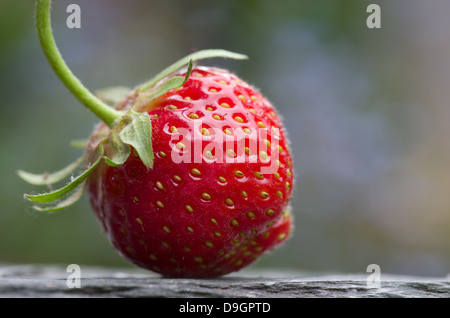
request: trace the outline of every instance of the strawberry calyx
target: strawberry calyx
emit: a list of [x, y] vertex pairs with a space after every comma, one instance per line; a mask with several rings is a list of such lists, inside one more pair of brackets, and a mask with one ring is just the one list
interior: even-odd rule
[[[131, 90], [123, 86], [105, 89], [93, 94], [76, 78], [63, 59], [56, 45], [51, 28], [50, 11], [51, 0], [36, 0], [36, 25], [40, 42], [49, 63], [63, 83], [81, 103], [95, 114], [105, 125], [90, 138], [89, 142], [77, 142], [77, 146], [85, 149], [85, 153], [78, 159], [67, 167], [53, 173], [35, 174], [19, 170], [18, 175], [25, 181], [34, 185], [45, 185], [49, 187], [61, 181], [73, 173], [85, 162], [78, 177], [71, 177], [69, 183], [57, 190], [40, 194], [25, 194], [25, 198], [31, 202], [36, 210], [48, 212], [60, 210], [73, 204], [81, 197], [89, 176], [103, 159], [110, 166], [116, 167], [125, 163], [130, 155], [132, 149], [136, 152], [143, 163], [148, 169], [152, 169], [154, 158], [152, 146], [152, 125], [146, 107], [153, 100], [166, 93], [183, 85], [189, 78], [194, 62], [199, 60], [217, 57], [235, 59], [247, 59], [247, 56], [220, 49], [211, 49], [194, 52], [171, 65], [159, 73], [155, 77]], [[178, 71], [187, 65], [187, 70], [184, 76], [174, 75]], [[131, 95], [133, 101], [132, 105], [125, 105]]]
[[33, 208], [39, 211], [46, 212], [57, 211], [66, 208], [79, 200], [85, 188], [87, 179], [99, 163], [104, 152], [103, 146], [100, 146], [95, 153], [95, 161], [87, 166], [85, 170], [76, 178], [71, 177], [71, 181], [65, 186], [55, 191], [35, 195], [25, 194], [24, 197], [34, 203]]

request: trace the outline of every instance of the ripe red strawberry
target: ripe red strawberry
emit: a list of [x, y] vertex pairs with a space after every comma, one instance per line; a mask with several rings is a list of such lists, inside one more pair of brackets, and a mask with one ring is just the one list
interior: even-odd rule
[[[103, 122], [90, 137], [85, 155], [66, 168], [56, 172], [37, 175], [19, 171], [21, 177], [32, 184], [41, 185], [55, 184], [73, 172], [84, 161], [83, 172], [62, 188], [42, 194], [25, 196], [39, 211], [54, 211], [63, 209], [77, 201], [87, 186], [91, 204], [111, 242], [121, 254], [136, 265], [173, 277], [215, 277], [235, 271], [251, 263], [265, 252], [277, 246], [289, 236], [292, 224], [288, 205], [292, 192], [293, 177], [291, 157], [282, 123], [270, 104], [260, 93], [228, 71], [200, 66], [192, 69], [193, 61], [214, 57], [244, 59], [243, 55], [221, 50], [207, 50], [196, 52], [175, 63], [130, 93], [126, 93], [113, 107], [109, 107], [103, 100], [89, 92], [67, 67], [55, 44], [50, 25], [50, 0], [36, 0], [36, 18], [38, 35], [45, 54], [56, 73], [73, 94]], [[113, 90], [113, 100], [117, 101], [117, 90]], [[187, 71], [178, 71], [188, 64]]]
[[[264, 252], [273, 248], [288, 237], [291, 227], [291, 218], [288, 211], [288, 203], [291, 195], [293, 179], [291, 167], [291, 160], [285, 135], [280, 119], [268, 101], [257, 91], [229, 72], [219, 69], [196, 67], [182, 87], [170, 91], [143, 107], [152, 120], [152, 141], [155, 157], [153, 169], [147, 169], [138, 156], [130, 156], [122, 166], [113, 167], [101, 162], [89, 179], [88, 191], [91, 203], [111, 242], [122, 255], [137, 265], [172, 277], [213, 277], [235, 271], [253, 262]], [[267, 138], [261, 141], [268, 149], [250, 153], [249, 141], [263, 128], [267, 128]], [[267, 155], [277, 162], [276, 173], [261, 174], [261, 167], [270, 165], [263, 162]], [[121, 108], [134, 105], [140, 96], [136, 94], [122, 102]], [[185, 153], [186, 162], [176, 163], [176, 157]], [[201, 135], [200, 146], [195, 148], [196, 139], [194, 133]], [[226, 163], [227, 158], [237, 160], [241, 158], [244, 163]], [[238, 149], [237, 143], [247, 140], [246, 148]], [[216, 145], [214, 156], [207, 150], [209, 145]], [[202, 161], [195, 163], [194, 156], [200, 153]], [[227, 140], [232, 142], [228, 149], [224, 146]], [[255, 162], [249, 163], [251, 155]], [[272, 148], [274, 142], [279, 144]]]

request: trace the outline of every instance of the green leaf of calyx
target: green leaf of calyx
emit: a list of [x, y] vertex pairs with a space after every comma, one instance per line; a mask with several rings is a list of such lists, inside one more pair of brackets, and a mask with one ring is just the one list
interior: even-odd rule
[[89, 140], [87, 139], [76, 139], [78, 140], [74, 140], [70, 141], [69, 145], [73, 148], [78, 149], [86, 149], [88, 145]]
[[166, 93], [172, 89], [178, 88], [184, 84], [188, 80], [192, 70], [193, 65], [193, 61], [190, 59], [185, 77], [179, 76], [175, 76], [170, 78], [166, 81], [160, 85], [154, 87], [147, 92], [141, 93], [140, 96], [136, 102], [136, 105], [132, 108], [138, 111], [141, 106], [146, 104], [152, 100]]
[[112, 87], [106, 88], [96, 91], [94, 95], [102, 101], [111, 106], [115, 105], [127, 97], [127, 96], [131, 91], [131, 89], [127, 87], [121, 86], [116, 86]]
[[135, 149], [144, 165], [149, 169], [153, 168], [154, 156], [151, 139], [152, 137], [152, 130], [151, 121], [149, 116], [146, 112], [140, 113], [131, 112], [132, 116], [131, 122], [123, 128], [119, 134], [121, 140], [126, 144], [130, 145]]
[[83, 193], [87, 183], [87, 180], [84, 180], [82, 183], [73, 190], [66, 196], [61, 200], [55, 202], [57, 203], [50, 205], [46, 206], [42, 206], [34, 205], [33, 208], [38, 211], [43, 212], [49, 212], [58, 211], [66, 208], [72, 205], [78, 201], [81, 197]]
[[160, 81], [171, 74], [172, 74], [186, 65], [191, 61], [195, 62], [199, 60], [211, 58], [227, 58], [241, 60], [249, 58], [245, 55], [224, 50], [220, 49], [209, 49], [195, 52], [181, 59], [168, 67], [158, 74], [151, 80], [139, 86], [137, 90], [141, 92], [153, 87]]
[[101, 145], [98, 150], [97, 157], [94, 163], [91, 164], [82, 174], [75, 178], [71, 180], [71, 182], [65, 186], [55, 191], [50, 192], [42, 194], [35, 195], [25, 194], [25, 198], [26, 198], [35, 203], [43, 204], [47, 204], [55, 202], [61, 199], [68, 194], [74, 190], [84, 182], [93, 171], [99, 163], [103, 156], [104, 151]]
[[103, 145], [105, 150], [105, 154], [104, 158], [106, 162], [109, 166], [116, 167], [122, 165], [128, 158], [131, 152], [129, 145], [124, 143], [120, 137], [120, 133], [124, 126], [123, 121], [113, 129], [105, 141]]
[[74, 162], [62, 169], [58, 171], [51, 173], [34, 174], [20, 170], [17, 171], [19, 177], [28, 183], [35, 185], [49, 185], [54, 184], [61, 181], [68, 176], [74, 171], [78, 168], [85, 159], [85, 155], [83, 155]]

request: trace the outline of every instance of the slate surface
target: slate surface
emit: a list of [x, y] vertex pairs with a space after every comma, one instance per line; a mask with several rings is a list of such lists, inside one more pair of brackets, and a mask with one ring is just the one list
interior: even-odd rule
[[0, 297], [9, 298], [21, 298], [32, 297], [36, 298], [99, 297], [137, 297], [190, 298], [286, 298], [324, 297], [329, 298], [353, 297], [357, 298], [374, 297], [405, 297], [409, 298], [418, 297], [450, 297], [450, 277], [436, 278], [411, 277], [382, 274], [380, 288], [368, 288], [367, 283], [367, 274], [351, 275], [314, 275], [298, 272], [245, 270], [221, 278], [211, 279], [181, 279], [163, 278], [153, 273], [132, 269], [117, 269], [81, 266], [80, 288], [68, 288], [67, 281], [70, 273], [66, 272], [66, 266], [52, 265], [12, 265], [2, 264], [0, 268]]

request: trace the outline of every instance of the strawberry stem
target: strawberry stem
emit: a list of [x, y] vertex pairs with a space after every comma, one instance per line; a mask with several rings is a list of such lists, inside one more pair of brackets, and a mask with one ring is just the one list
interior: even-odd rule
[[67, 65], [62, 57], [60, 52], [55, 42], [51, 27], [50, 8], [51, 0], [36, 0], [36, 24], [39, 40], [46, 57], [53, 70], [64, 84], [79, 101], [107, 125], [112, 128], [118, 119], [122, 117], [123, 113], [110, 107], [99, 99], [88, 90], [72, 72]]

